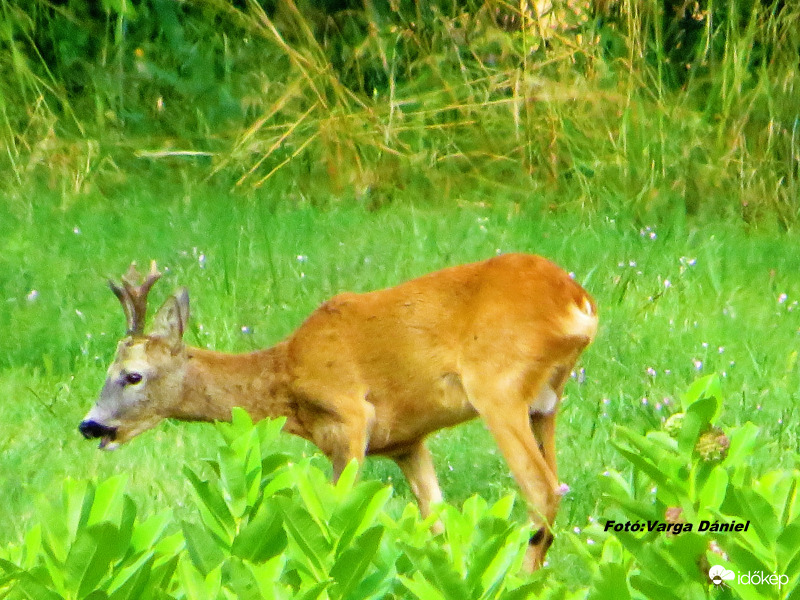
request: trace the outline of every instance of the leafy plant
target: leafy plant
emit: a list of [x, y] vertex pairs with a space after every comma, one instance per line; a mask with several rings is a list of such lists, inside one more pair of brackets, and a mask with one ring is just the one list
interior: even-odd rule
[[697, 380], [681, 398], [683, 412], [672, 416], [663, 429], [640, 435], [623, 426], [617, 426], [615, 446], [634, 468], [629, 476], [612, 470], [602, 476], [602, 487], [608, 506], [604, 518], [585, 533], [598, 545], [575, 544], [595, 574], [590, 598], [620, 598], [618, 590], [626, 590], [627, 597], [705, 598], [716, 591], [708, 576], [711, 566], [718, 565], [738, 573], [761, 573], [757, 581], [774, 574], [781, 585], [752, 584], [749, 577], [733, 579], [725, 583], [742, 598], [785, 598], [800, 584], [800, 549], [796, 542], [800, 524], [800, 503], [796, 494], [800, 476], [799, 471], [772, 471], [757, 477], [751, 470], [751, 454], [758, 445], [759, 429], [749, 422], [725, 431], [715, 424], [722, 410], [722, 396], [719, 379], [713, 375]]
[[140, 521], [133, 501], [124, 493], [125, 476], [118, 476], [104, 481], [98, 485], [70, 480], [65, 481], [61, 496], [51, 502], [43, 502], [40, 523], [29, 530], [21, 546], [8, 548], [0, 560], [0, 567], [6, 575], [0, 579], [0, 597], [51, 600], [63, 599], [116, 600], [163, 598], [162, 588], [171, 580], [183, 548], [183, 537], [169, 527], [172, 518], [168, 511]]

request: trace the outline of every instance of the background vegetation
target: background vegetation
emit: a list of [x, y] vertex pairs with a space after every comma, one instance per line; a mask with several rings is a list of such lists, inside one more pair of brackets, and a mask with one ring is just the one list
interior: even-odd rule
[[[217, 452], [209, 426], [165, 424], [117, 453], [103, 455], [77, 437], [76, 425], [96, 396], [122, 325], [122, 313], [102, 279], [122, 273], [130, 260], [156, 259], [169, 270], [154, 302], [181, 284], [191, 289], [194, 326], [188, 342], [233, 352], [266, 346], [288, 334], [318, 303], [340, 290], [371, 290], [448, 265], [516, 249], [547, 255], [566, 267], [595, 295], [602, 312], [601, 333], [568, 386], [559, 426], [560, 478], [571, 487], [562, 504], [549, 566], [571, 593], [582, 594], [641, 573], [628, 554], [637, 547], [597, 544], [603, 555], [585, 553], [594, 523], [615, 511], [612, 500], [662, 507], [646, 488], [655, 474], [614, 448], [613, 439], [643, 453], [639, 439], [618, 433], [618, 423], [640, 437], [683, 408], [679, 396], [696, 377], [716, 372], [722, 382], [715, 425], [739, 429], [752, 422], [764, 442], [725, 466], [731, 490], [794, 477], [799, 439], [795, 413], [800, 384], [796, 352], [800, 323], [797, 236], [799, 8], [787, 2], [655, 2], [512, 4], [502, 2], [358, 3], [106, 1], [97, 3], [0, 0], [0, 170], [0, 393], [0, 473], [0, 512], [0, 544], [18, 544], [40, 523], [39, 498], [59, 494], [65, 476], [101, 481], [129, 472], [127, 491], [143, 517], [173, 507], [176, 522], [201, 523], [190, 483], [174, 466]], [[445, 494], [458, 507], [476, 491], [493, 505], [515, 487], [483, 426], [474, 424], [437, 435], [432, 444]], [[387, 514], [399, 520], [411, 495], [393, 464], [369, 461], [364, 479], [389, 481], [397, 491], [386, 503]], [[329, 471], [312, 447], [282, 435], [274, 447]], [[762, 541], [765, 568], [789, 567], [775, 527]], [[780, 515], [781, 529], [793, 522], [795, 507], [779, 494], [766, 500]], [[698, 571], [686, 575], [687, 588], [702, 596], [712, 593]], [[687, 509], [708, 502], [691, 490], [673, 491]], [[658, 451], [692, 465], [698, 456], [667, 445]], [[619, 470], [629, 487], [609, 487], [600, 474]], [[0, 598], [20, 575], [7, 569]], [[725, 515], [736, 511], [732, 500], [717, 506]], [[647, 586], [632, 593], [658, 598]]]

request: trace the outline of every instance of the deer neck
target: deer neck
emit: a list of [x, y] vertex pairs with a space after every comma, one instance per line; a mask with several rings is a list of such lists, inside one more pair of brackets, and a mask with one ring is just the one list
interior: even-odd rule
[[186, 348], [187, 358], [181, 393], [181, 401], [171, 417], [189, 421], [199, 421], [230, 420], [232, 407], [240, 407], [246, 410], [255, 421], [266, 417], [291, 416], [291, 406], [289, 400], [285, 342], [272, 348], [245, 354], [230, 354], [190, 347]]

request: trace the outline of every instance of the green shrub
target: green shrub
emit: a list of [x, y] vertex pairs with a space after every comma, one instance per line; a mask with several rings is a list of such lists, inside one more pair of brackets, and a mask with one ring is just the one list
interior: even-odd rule
[[[235, 409], [232, 422], [216, 425], [222, 437], [215, 456], [205, 461], [202, 469], [183, 469], [195, 491], [198, 520], [174, 524], [168, 512], [139, 522], [135, 505], [125, 493], [125, 477], [115, 477], [97, 485], [67, 481], [60, 499], [43, 507], [40, 524], [30, 530], [21, 546], [7, 548], [1, 561], [0, 598], [117, 600], [161, 598], [196, 599], [324, 598], [332, 600], [379, 598], [513, 599], [526, 597], [532, 585], [518, 576], [530, 531], [508, 521], [514, 497], [505, 498], [491, 507], [475, 496], [460, 511], [445, 505], [425, 521], [411, 504], [396, 521], [383, 510], [393, 491], [378, 481], [357, 482], [358, 464], [350, 463], [335, 485], [307, 461], [292, 465], [288, 456], [269, 452], [284, 422], [280, 420], [253, 423], [244, 411]], [[439, 518], [447, 533], [438, 536], [430, 531]]]
[[[716, 424], [723, 406], [719, 379], [712, 375], [696, 381], [682, 398], [682, 412], [672, 416], [663, 429], [640, 435], [623, 426], [617, 426], [614, 445], [633, 467], [629, 474], [609, 470], [601, 476], [607, 508], [602, 519], [584, 532], [584, 540], [573, 539], [595, 576], [589, 599], [635, 597], [683, 600], [724, 593], [709, 581], [709, 569], [717, 564], [738, 574], [750, 573], [783, 576], [783, 585], [752, 585], [738, 577], [725, 583], [741, 598], [789, 598], [800, 583], [800, 501], [797, 496], [800, 470], [752, 473], [751, 455], [760, 444], [758, 428], [749, 422], [724, 430]], [[641, 531], [614, 531], [611, 524], [641, 524]], [[739, 523], [740, 530], [748, 523], [745, 531], [726, 530]]]
[[[759, 430], [751, 422], [723, 430], [717, 423], [722, 407], [721, 387], [716, 375], [697, 380], [682, 398], [682, 412], [670, 417], [661, 429], [642, 435], [620, 425], [613, 446], [630, 462], [631, 472], [608, 471], [602, 475], [603, 517], [580, 534], [566, 533], [579, 567], [591, 576], [587, 589], [568, 590], [548, 568], [529, 576], [521, 572], [531, 529], [512, 520], [513, 495], [490, 505], [475, 495], [459, 510], [443, 503], [425, 520], [411, 503], [395, 519], [386, 509], [393, 490], [377, 481], [358, 481], [358, 464], [351, 462], [335, 484], [308, 460], [294, 464], [287, 455], [270, 452], [284, 421], [253, 422], [244, 411], [235, 408], [232, 423], [217, 423], [220, 440], [215, 453], [197, 468], [183, 468], [196, 496], [197, 519], [175, 523], [170, 511], [143, 519], [125, 490], [125, 476], [114, 477], [97, 484], [67, 480], [59, 497], [42, 501], [39, 523], [28, 531], [22, 543], [0, 551], [0, 598], [48, 600], [203, 599], [327, 599], [510, 600], [532, 598], [607, 600], [652, 598], [678, 600], [736, 596], [749, 600], [791, 597], [800, 589], [800, 500], [797, 493], [800, 474], [797, 470], [752, 473], [750, 457], [758, 444]], [[731, 572], [732, 579], [715, 585], [708, 577], [712, 566]], [[772, 575], [781, 585], [760, 582]]]

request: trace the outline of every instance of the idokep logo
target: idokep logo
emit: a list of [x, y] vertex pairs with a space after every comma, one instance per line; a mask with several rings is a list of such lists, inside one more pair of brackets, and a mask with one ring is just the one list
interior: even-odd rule
[[762, 571], [742, 573], [737, 574], [719, 565], [715, 565], [710, 568], [708, 575], [712, 582], [716, 585], [721, 585], [726, 581], [731, 581], [736, 580], [737, 584], [752, 585], [762, 585], [762, 584], [782, 586], [788, 583], [789, 579], [787, 575], [779, 575], [776, 573], [767, 574]]
[[712, 582], [716, 585], [721, 585], [725, 581], [733, 580], [736, 576], [734, 572], [730, 570], [725, 569], [724, 567], [719, 565], [715, 565], [710, 568], [708, 575]]

